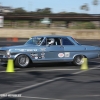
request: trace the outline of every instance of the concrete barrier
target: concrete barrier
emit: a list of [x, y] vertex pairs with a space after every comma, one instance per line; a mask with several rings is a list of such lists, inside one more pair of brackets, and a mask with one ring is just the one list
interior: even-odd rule
[[24, 38], [12, 37], [0, 37], [0, 41], [4, 41], [8, 42], [6, 41], [11, 42], [24, 42], [28, 40], [30, 38]]
[[59, 35], [72, 36], [73, 38], [80, 39], [100, 39], [100, 30], [98, 30], [94, 29], [96, 30], [89, 29], [91, 30], [82, 29], [76, 30], [78, 29], [7, 29], [4, 28], [0, 29], [0, 37], [5, 37], [10, 38], [11, 37], [15, 37], [14, 40], [15, 41], [17, 41], [16, 37], [19, 38], [29, 38], [33, 36], [42, 35], [49, 35], [54, 34]]

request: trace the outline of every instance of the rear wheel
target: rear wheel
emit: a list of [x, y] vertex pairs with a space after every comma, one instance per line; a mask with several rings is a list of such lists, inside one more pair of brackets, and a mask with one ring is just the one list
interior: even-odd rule
[[83, 64], [84, 62], [84, 58], [83, 60], [84, 56], [83, 55], [79, 55], [75, 57], [73, 61], [73, 64], [78, 66]]
[[15, 60], [15, 66], [23, 68], [29, 67], [27, 66], [30, 64], [30, 60], [28, 56], [26, 55], [19, 55]]

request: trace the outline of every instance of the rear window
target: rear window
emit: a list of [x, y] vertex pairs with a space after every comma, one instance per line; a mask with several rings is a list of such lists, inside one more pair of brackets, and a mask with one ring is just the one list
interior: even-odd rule
[[81, 45], [81, 44], [71, 37], [71, 39], [79, 45]]
[[62, 41], [63, 41], [63, 45], [74, 45], [69, 39], [65, 38], [63, 38]]

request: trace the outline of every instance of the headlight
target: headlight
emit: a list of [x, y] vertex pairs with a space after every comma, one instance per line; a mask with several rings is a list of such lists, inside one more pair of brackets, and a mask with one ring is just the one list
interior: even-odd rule
[[8, 50], [6, 51], [7, 57], [10, 57], [10, 51]]

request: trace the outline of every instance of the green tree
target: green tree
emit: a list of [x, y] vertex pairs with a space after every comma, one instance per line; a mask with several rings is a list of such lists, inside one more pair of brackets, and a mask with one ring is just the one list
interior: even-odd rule
[[89, 7], [87, 3], [83, 5], [80, 7], [80, 9], [85, 11], [89, 11]]
[[93, 24], [95, 23], [89, 22], [76, 22], [77, 26], [76, 24], [77, 27], [75, 28], [84, 29], [95, 29], [97, 27]]
[[67, 12], [65, 11], [60, 11], [62, 12], [58, 12], [58, 14], [67, 14]]
[[93, 5], [98, 5], [98, 0], [93, 0]]
[[37, 9], [36, 11], [37, 13], [41, 13], [42, 11], [42, 9]]
[[83, 24], [83, 28], [88, 29], [95, 29], [97, 27], [91, 22], [86, 22], [84, 23]]
[[49, 14], [52, 13], [51, 10], [51, 8], [45, 8], [44, 10], [43, 8], [43, 13]]
[[51, 8], [46, 8], [42, 9], [38, 9], [37, 8], [36, 13], [41, 14], [51, 14], [52, 13]]
[[25, 10], [22, 8], [16, 8], [13, 13], [21, 13], [19, 14], [23, 13], [27, 13], [26, 10]]

